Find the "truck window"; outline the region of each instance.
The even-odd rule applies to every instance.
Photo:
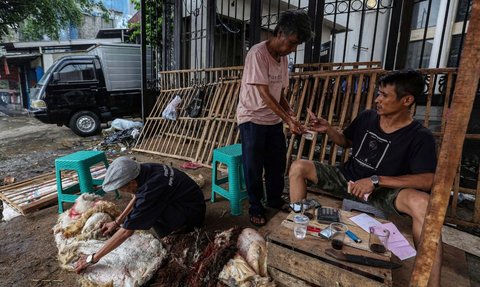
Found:
[[[59,71],[60,81],[64,82],[87,81],[96,80],[95,74],[95,70],[93,64],[71,64],[65,66]]]

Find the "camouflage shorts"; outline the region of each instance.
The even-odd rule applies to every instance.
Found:
[[[308,186],[320,189],[326,192],[330,193],[334,196],[354,200],[360,201],[358,198],[352,195],[347,192],[347,181],[338,167],[320,163],[314,162],[315,167],[318,180],[317,184],[308,181]],[[395,189],[382,187],[377,187],[368,199],[368,203],[381,210],[387,213],[399,215],[405,215],[398,212],[395,207],[395,201],[402,188]]]

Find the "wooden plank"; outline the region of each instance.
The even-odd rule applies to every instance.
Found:
[[[317,285],[313,285],[299,278],[281,271],[275,268],[268,266],[267,269],[270,276],[278,287],[289,287],[293,286],[298,287],[306,287],[319,286]]]
[[[434,73],[432,73],[428,75],[429,79],[430,79],[428,87],[427,100],[425,108],[424,125],[424,126],[428,128],[429,126],[430,114],[431,110],[431,106],[432,96],[434,88],[436,81],[436,77]]]
[[[385,272],[382,277],[377,277],[370,273],[372,279],[365,277],[370,274],[365,271],[362,275],[352,272],[358,266],[351,266],[351,263],[337,261],[333,259],[322,257],[327,255],[323,254],[320,256],[312,256],[306,255],[305,251],[301,253],[289,248],[278,245],[275,241],[269,240],[267,243],[267,265],[311,283],[321,286],[339,286],[348,287],[359,286],[366,287],[391,286],[391,281],[386,280],[391,272],[385,269]],[[309,252],[319,248],[311,248]]]
[[[313,109],[313,105],[315,100],[315,95],[317,92],[318,87],[320,78],[316,78],[314,82],[314,84],[313,88],[309,94],[309,98],[308,109],[311,110]],[[301,158],[303,154],[303,151],[306,139],[302,136],[299,144],[297,154],[297,158]],[[308,112],[305,121],[305,125],[307,125],[310,119],[310,114],[309,116]],[[313,137],[310,141],[311,144],[313,141]],[[318,137],[315,133],[314,138]]]
[[[461,60],[453,99],[441,146],[439,157],[429,204],[423,226],[420,244],[412,275],[410,286],[427,286],[438,245],[450,195],[450,191],[461,154],[469,119],[472,109],[480,76],[480,30],[480,0],[472,2],[471,16]]]

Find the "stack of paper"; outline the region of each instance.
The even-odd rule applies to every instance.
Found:
[[[382,226],[390,231],[390,234],[388,242],[388,249],[398,257],[402,260],[407,259],[416,255],[416,251],[405,238],[394,224],[390,222],[382,224],[374,218],[364,213],[363,213],[356,216],[349,218],[357,225],[367,232],[369,232],[369,226]]]

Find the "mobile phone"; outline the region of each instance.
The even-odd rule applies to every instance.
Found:
[[[328,227],[324,229],[320,232],[319,233],[320,236],[325,239],[330,239],[330,238],[332,235],[332,231],[330,227]]]
[[[297,213],[301,212],[302,204],[300,203],[292,203],[289,205],[292,210],[296,213]]]

